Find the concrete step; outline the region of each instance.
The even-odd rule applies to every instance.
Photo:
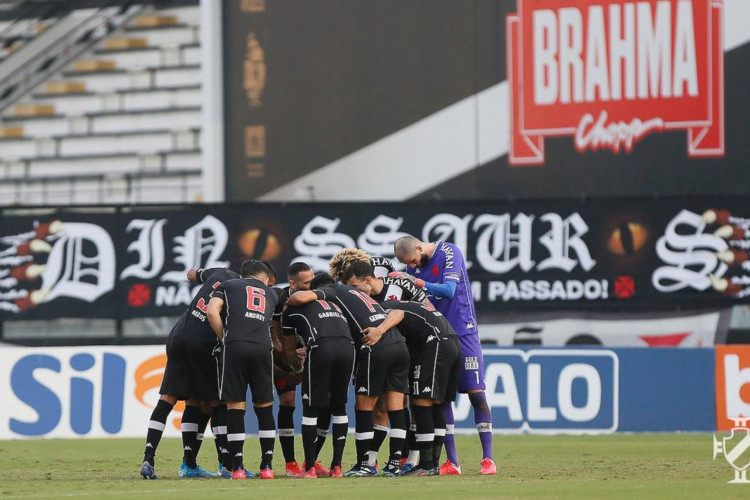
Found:
[[[201,105],[201,90],[200,87],[184,88],[149,90],[123,91],[111,93],[84,93],[63,95],[47,94],[34,94],[34,100],[38,102],[53,105],[57,113],[69,116],[103,112],[116,112],[141,111],[151,109],[162,109],[166,106],[171,107],[192,107]]]

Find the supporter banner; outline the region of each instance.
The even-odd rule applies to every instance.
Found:
[[[488,349],[484,351],[487,398],[492,409],[495,433],[610,433],[618,431],[715,431],[714,349],[622,349]],[[143,437],[156,402],[166,359],[163,346],[119,347],[44,348],[1,348],[0,356],[0,439],[40,437]],[[471,404],[463,394],[455,404],[456,430],[462,433],[475,432]],[[169,418],[165,436],[177,436],[182,407],[180,403]],[[249,434],[257,432],[254,416],[248,414],[245,425]],[[350,393],[349,415],[353,426],[353,393]],[[301,417],[299,409],[295,415],[298,430]]]
[[[374,255],[393,257],[393,241],[408,232],[428,241],[452,241],[462,250],[479,312],[537,309],[646,309],[680,307],[706,308],[750,301],[750,205],[745,198],[672,199],[523,202],[514,203],[262,204],[208,206],[122,207],[33,211],[5,210],[0,219],[0,319],[43,319],[59,317],[141,317],[179,315],[190,300],[195,286],[186,283],[186,271],[192,267],[236,266],[247,257],[263,258],[276,267],[283,281],[285,269],[292,260],[305,261],[318,271],[327,269],[329,259],[342,247],[359,247]]]

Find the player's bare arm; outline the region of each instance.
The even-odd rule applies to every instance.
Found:
[[[187,271],[187,279],[191,282],[198,282],[198,277],[197,272],[198,274],[198,269],[194,268],[192,268]]]
[[[387,331],[396,326],[404,319],[404,311],[394,309],[389,311],[384,321],[376,327],[369,327],[362,330],[363,336],[362,344],[369,346],[375,345]]]
[[[223,339],[223,322],[221,316],[221,312],[224,305],[224,300],[213,296],[209,302],[207,310],[207,315],[210,326],[219,339]]]
[[[336,297],[336,292],[334,288],[325,287],[317,290],[306,290],[308,291],[301,290],[294,292],[289,298],[286,305],[289,307],[294,306],[299,306],[318,300],[328,300]]]

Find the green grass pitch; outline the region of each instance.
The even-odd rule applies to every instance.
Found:
[[[422,498],[750,498],[750,485],[726,484],[733,476],[733,470],[722,456],[712,461],[712,439],[710,434],[642,434],[636,435],[580,436],[495,436],[495,458],[500,472],[494,477],[478,476],[480,449],[477,436],[458,436],[457,441],[464,474],[459,477],[409,478],[355,478],[304,480],[281,478],[272,481],[178,480],[176,474],[182,453],[178,439],[163,439],[157,456],[158,481],[143,481],[138,475],[143,444],[143,439],[107,439],[0,441],[0,499],[29,498],[230,498],[238,495],[265,498],[389,498],[393,500]],[[257,469],[259,453],[257,439],[249,437],[245,449],[248,468]],[[207,439],[198,462],[213,469],[216,463],[213,442]],[[354,442],[350,435],[344,462],[345,466],[353,462]],[[275,469],[277,475],[284,475],[280,449],[277,443]],[[327,443],[322,456],[324,465],[330,458],[330,448]],[[301,443],[297,440],[297,453],[301,458]]]

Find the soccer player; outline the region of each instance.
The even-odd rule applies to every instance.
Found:
[[[370,258],[369,261],[361,260],[356,260],[343,269],[341,276],[344,283],[354,287],[367,294],[380,303],[386,300],[405,300],[421,302],[427,302],[427,294],[423,289],[417,288],[413,280],[400,276],[396,277],[387,275],[382,277],[377,277],[372,262],[382,265],[382,258]],[[383,406],[383,401],[379,400],[374,413],[374,434],[370,450],[370,466],[376,466],[378,452],[388,433],[388,416]],[[408,407],[404,411],[405,418],[409,429],[402,454],[402,461],[401,466],[402,472],[412,468],[417,462],[417,451],[414,439],[415,424],[411,420]]]
[[[203,283],[190,305],[174,325],[167,340],[167,361],[160,390],[161,397],[152,413],[149,423],[141,472],[142,479],[156,479],[154,458],[169,415],[178,400],[186,400],[186,405],[181,422],[184,456],[178,474],[179,478],[204,477],[214,477],[215,475],[198,466],[196,458],[203,436],[203,431],[211,417],[220,461],[220,473],[224,473],[221,464],[228,461],[226,453],[226,436],[220,437],[218,428],[225,426],[226,408],[218,403],[218,381],[216,373],[217,361],[213,355],[216,339],[206,319],[207,304],[213,291],[222,281],[239,277],[234,271],[222,268],[189,270],[187,276],[189,281]],[[210,416],[205,411],[213,405]],[[214,403],[208,407],[208,402]]]
[[[250,259],[244,262],[241,269],[242,279],[233,279],[222,282],[213,292],[208,307],[207,316],[213,331],[222,341],[224,349],[219,384],[219,398],[227,403],[227,435],[229,452],[232,457],[232,479],[247,479],[243,458],[245,431],[244,419],[246,408],[245,396],[249,384],[251,390],[253,404],[258,423],[261,452],[260,479],[274,479],[272,464],[275,439],[275,425],[272,408],[273,400],[273,371],[272,344],[270,331],[272,315],[278,298],[277,293],[267,285],[269,274],[268,268],[259,260]]]
[[[403,312],[394,310],[387,314],[373,299],[353,287],[334,282],[333,278],[326,273],[318,273],[311,285],[312,289],[321,290],[325,293],[325,298],[334,302],[339,306],[346,318],[357,349],[357,367],[355,379],[355,440],[357,451],[357,463],[343,475],[353,477],[376,476],[376,469],[369,464],[370,443],[373,437],[373,410],[379,397],[383,397],[391,424],[390,453],[389,462],[382,472],[388,476],[398,476],[399,464],[406,432],[403,404],[404,394],[408,388],[409,354],[402,336],[393,326],[402,318]],[[298,292],[291,296],[288,302],[289,306],[299,305],[317,300],[316,293],[312,291]]]
[[[468,393],[474,411],[475,421],[483,451],[480,474],[496,474],[496,467],[492,457],[492,418],[485,394],[483,355],[479,338],[472,290],[460,249],[456,245],[446,242],[423,242],[413,236],[405,236],[396,240],[394,248],[395,257],[402,263],[407,265],[407,275],[414,277],[417,286],[426,289],[435,308],[445,316],[457,333],[461,342],[463,360],[458,388],[459,392]],[[447,422],[445,444],[448,461],[440,468],[440,475],[461,474],[456,451],[453,431],[454,419],[451,405],[445,405]]]
[[[361,261],[370,263],[373,268],[376,277],[384,277],[395,270],[391,261],[385,257],[371,257],[368,253],[363,250],[355,248],[345,248],[338,251],[329,262],[329,274],[337,281],[342,281],[342,276],[345,269],[350,265],[355,262]]]
[[[318,412],[324,408],[333,420],[333,456],[330,468],[330,477],[343,477],[341,464],[348,427],[348,419],[345,408],[348,394],[348,387],[353,375],[355,351],[348,324],[337,304],[325,300],[325,293],[316,290],[317,300],[298,306],[287,307],[284,311],[282,321],[285,350],[293,365],[298,365],[297,338],[301,338],[306,350],[302,388],[303,415],[302,428],[302,437],[305,456],[304,471],[295,477],[302,478],[316,478],[317,448]]]
[[[446,318],[431,305],[405,301],[387,301],[380,304],[387,310],[398,309],[404,311],[404,317],[397,327],[405,339],[411,355],[410,388],[410,396],[416,423],[416,440],[419,453],[419,462],[417,466],[404,473],[404,475],[428,476],[439,474],[439,460],[445,434],[445,415],[443,405],[454,401],[459,377],[461,352],[460,342],[454,330]]]
[[[423,302],[427,299],[427,293],[421,288],[417,287],[414,281],[404,277],[388,276],[377,278],[373,268],[369,262],[357,261],[346,267],[342,274],[342,282],[356,288],[370,296],[379,303],[388,300],[401,300]]]
[[[273,317],[274,351],[274,383],[279,399],[279,405],[277,417],[279,440],[285,460],[285,472],[288,477],[295,477],[302,472],[295,458],[294,435],[294,414],[296,402],[296,388],[301,380],[300,375],[293,372],[290,362],[283,351],[281,322],[283,309],[290,295],[299,290],[309,290],[314,274],[310,267],[304,262],[294,262],[289,267],[287,271],[289,286],[281,289]],[[317,471],[322,477],[327,471],[321,466]],[[325,421],[325,414],[321,420]]]

